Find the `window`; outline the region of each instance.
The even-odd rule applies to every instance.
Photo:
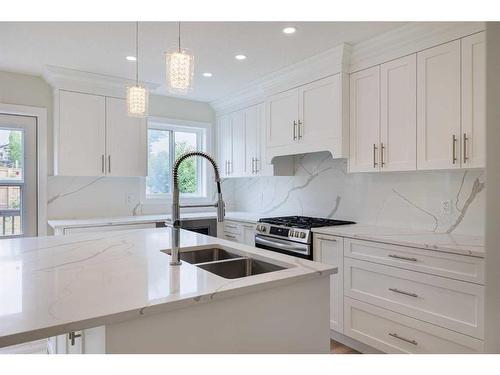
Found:
[[[175,160],[181,155],[188,151],[201,150],[205,151],[206,137],[206,129],[202,127],[183,126],[157,121],[150,121],[148,125],[148,177],[146,178],[145,191],[146,199],[167,199],[172,193],[173,187],[172,174],[172,170]],[[206,172],[200,158],[191,158],[184,161],[179,168],[179,187],[182,197],[201,198],[206,196],[205,183],[205,176]]]
[[[16,237],[26,235],[36,235],[36,145],[35,120],[30,117],[0,114],[0,237]]]

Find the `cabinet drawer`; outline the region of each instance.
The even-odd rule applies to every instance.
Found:
[[[368,241],[346,238],[344,242],[344,256],[357,259],[394,266],[402,268],[456,279],[466,281],[484,284],[484,259],[474,257],[452,254],[409,247],[386,244]]]
[[[431,323],[482,339],[484,335],[483,311],[484,301],[484,287],[479,285],[440,277],[354,259],[344,258],[344,295],[385,308]]]
[[[443,354],[474,353],[481,353],[484,349],[483,341],[446,329],[387,310],[359,301],[346,297],[344,301],[345,314],[344,325],[344,334],[382,351],[389,353]]]
[[[232,241],[234,242],[243,243],[243,238],[241,234],[236,234],[228,233],[224,232],[222,235],[222,238],[226,240]]]
[[[235,222],[229,221],[225,221],[224,224],[224,232],[227,233],[236,234],[240,234],[242,233],[242,229],[241,224]]]

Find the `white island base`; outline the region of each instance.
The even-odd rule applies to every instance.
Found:
[[[64,335],[58,338],[58,352],[107,353],[274,353],[328,353],[330,349],[329,328],[329,276],[301,280],[281,286],[214,300],[163,313],[154,311],[154,307],[146,308],[140,317],[122,322],[83,331],[81,342],[78,337],[73,348]]]

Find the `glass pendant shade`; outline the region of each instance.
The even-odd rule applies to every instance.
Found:
[[[148,90],[144,87],[137,85],[127,86],[127,111],[129,116],[134,117],[146,117],[148,114]]]
[[[169,90],[174,93],[182,94],[186,94],[192,89],[194,68],[194,57],[187,49],[176,49],[166,54],[166,73]]]

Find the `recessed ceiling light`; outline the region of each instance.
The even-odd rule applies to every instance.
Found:
[[[282,30],[284,34],[292,34],[296,32],[296,28],[294,27],[284,27],[286,28],[282,28],[284,29]]]
[[[206,72],[202,74],[204,75],[202,76],[207,77],[212,77],[212,73],[208,72]]]
[[[236,56],[235,54],[235,59],[240,60],[244,60],[248,57],[245,55],[241,54],[237,54]]]
[[[131,61],[135,61],[138,59],[134,56],[126,56],[126,60]]]

